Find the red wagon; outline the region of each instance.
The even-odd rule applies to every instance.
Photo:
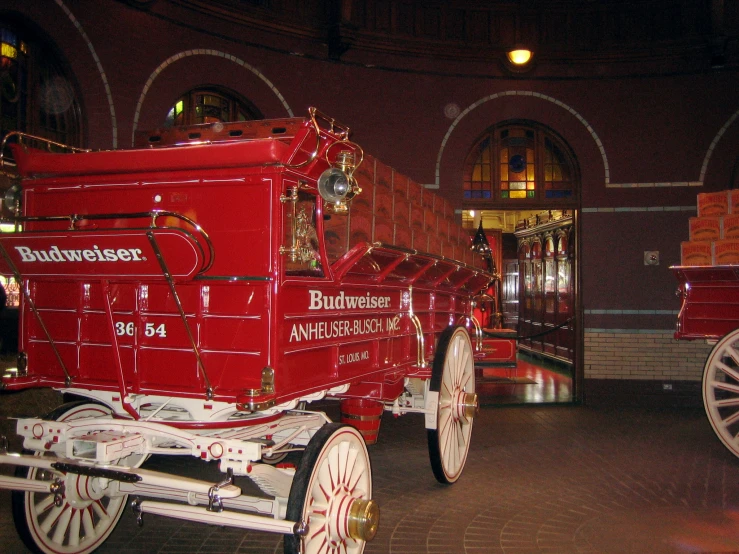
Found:
[[[0,235],[0,270],[22,282],[18,368],[1,382],[6,390],[49,386],[77,399],[42,418],[20,419],[16,425],[27,453],[0,455],[0,462],[18,466],[15,477],[0,477],[0,487],[13,489],[15,524],[28,548],[47,553],[90,553],[110,535],[130,498],[139,517],[146,513],[285,534],[285,552],[360,552],[375,533],[380,512],[372,498],[372,478],[366,444],[376,440],[382,412],[424,414],[433,473],[443,484],[457,481],[465,464],[477,402],[473,364],[481,332],[471,341],[467,328],[474,327],[473,299],[495,276],[475,265],[468,247],[455,249],[461,261],[442,255],[447,242],[427,240],[428,251],[389,244],[334,236],[347,218],[362,217],[350,206],[362,195],[358,174],[365,153],[348,139],[349,129],[311,108],[310,117],[175,128],[146,136],[146,145],[130,150],[87,152],[42,140],[17,133],[7,138],[15,172],[23,179],[15,203],[17,232]],[[215,484],[140,468],[151,454],[191,456],[218,463],[225,479]],[[311,402],[325,398],[341,401],[342,423],[332,423],[324,413],[311,409]],[[244,495],[235,480],[248,477],[262,489],[264,496]],[[292,451],[303,451],[298,465],[280,463]]]
[[[705,364],[702,381],[703,402],[710,423],[720,440],[735,456],[739,455],[739,266],[680,266],[672,268],[679,282],[678,294],[683,301],[678,317],[675,339],[702,340],[715,344]]]

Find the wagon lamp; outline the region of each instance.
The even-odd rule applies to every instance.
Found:
[[[348,211],[346,200],[347,195],[352,185],[349,177],[345,172],[338,168],[330,168],[323,172],[318,181],[318,189],[321,196],[332,208],[335,213],[344,213]]]
[[[20,210],[21,204],[21,187],[17,184],[13,184],[5,193],[3,200],[5,206],[12,212],[17,216]]]
[[[321,196],[328,204],[328,208],[335,213],[346,213],[348,209],[347,203],[356,195],[362,191],[353,175],[361,160],[356,161],[354,152],[350,150],[341,150],[334,161],[334,166],[324,171],[318,179],[318,189]]]

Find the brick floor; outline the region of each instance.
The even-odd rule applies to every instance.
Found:
[[[370,447],[374,478],[374,496],[381,506],[381,525],[375,540],[367,545],[365,553],[503,554],[551,553],[678,553],[739,552],[739,461],[719,443],[700,409],[624,409],[536,405],[483,408],[476,422],[470,456],[463,477],[452,487],[436,483],[429,465],[422,417],[410,415],[395,419],[385,414],[378,444]],[[138,528],[130,510],[99,552],[120,554],[185,552],[257,554],[283,552],[280,536],[191,523],[146,515],[144,527]],[[5,554],[25,552],[13,529],[9,492],[0,491],[0,550]],[[153,458],[151,465],[184,465],[198,473],[212,470],[194,459],[166,460],[166,464]],[[28,411],[54,401],[51,397],[33,401],[12,398]],[[7,396],[0,396],[0,413],[8,408]]]

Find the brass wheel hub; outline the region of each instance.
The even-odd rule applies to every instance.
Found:
[[[456,410],[455,419],[460,420],[471,421],[475,416],[479,410],[479,403],[477,393],[468,393],[463,390],[459,390],[456,395]]]
[[[379,522],[379,505],[372,499],[367,500],[357,499],[352,502],[349,514],[348,523],[348,528],[349,536],[355,540],[370,541],[373,539],[377,531]]]

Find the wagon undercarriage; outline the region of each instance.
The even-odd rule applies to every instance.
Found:
[[[375,535],[379,510],[371,498],[371,479],[368,454],[360,433],[349,426],[332,424],[322,412],[287,413],[263,424],[195,432],[150,422],[114,419],[103,405],[82,401],[64,405],[46,419],[19,419],[18,432],[24,439],[25,454],[0,453],[0,462],[18,467],[14,477],[0,476],[0,487],[16,490],[13,496],[16,525],[24,529],[27,546],[49,552],[89,552],[98,546],[111,531],[127,506],[132,507],[140,521],[148,513],[194,521],[292,535],[306,541],[307,535],[328,537],[337,544],[361,545]],[[193,456],[205,461],[216,461],[225,478],[218,482],[210,482],[144,469],[139,466],[152,454]],[[341,502],[336,502],[336,491],[321,512],[323,521],[287,517],[293,502],[292,513],[303,514],[306,490],[293,491],[296,471],[320,480],[322,487],[340,488]],[[287,452],[307,449],[328,448],[320,463],[303,456],[298,466],[267,463]],[[248,477],[264,494],[259,496],[244,494],[234,481],[238,477]]]
[[[47,552],[89,552],[101,544],[129,505],[141,523],[146,513],[193,521],[284,534],[287,552],[307,551],[311,542],[332,544],[341,551],[361,552],[366,541],[371,540],[377,529],[379,509],[371,498],[371,469],[364,437],[352,426],[332,423],[324,413],[304,409],[252,416],[224,422],[194,422],[182,416],[183,409],[170,409],[176,419],[153,421],[166,415],[166,408],[152,409],[149,417],[136,420],[116,418],[110,409],[99,403],[83,400],[63,405],[47,417],[18,419],[17,434],[23,438],[24,454],[0,452],[0,463],[16,466],[16,476],[0,476],[0,488],[12,488],[16,523],[29,546]],[[460,476],[469,445],[471,426],[477,406],[475,393],[462,390],[472,375],[472,350],[464,328],[457,328],[446,340],[456,352],[437,361],[436,381],[409,379],[405,393],[384,408],[396,414],[423,413],[430,436],[432,466],[440,481],[452,483]],[[224,478],[216,483],[145,469],[139,466],[151,455],[191,456],[207,462],[216,462]],[[248,478],[261,490],[262,496],[244,494],[235,479]],[[304,453],[297,465],[276,463],[295,450]]]

